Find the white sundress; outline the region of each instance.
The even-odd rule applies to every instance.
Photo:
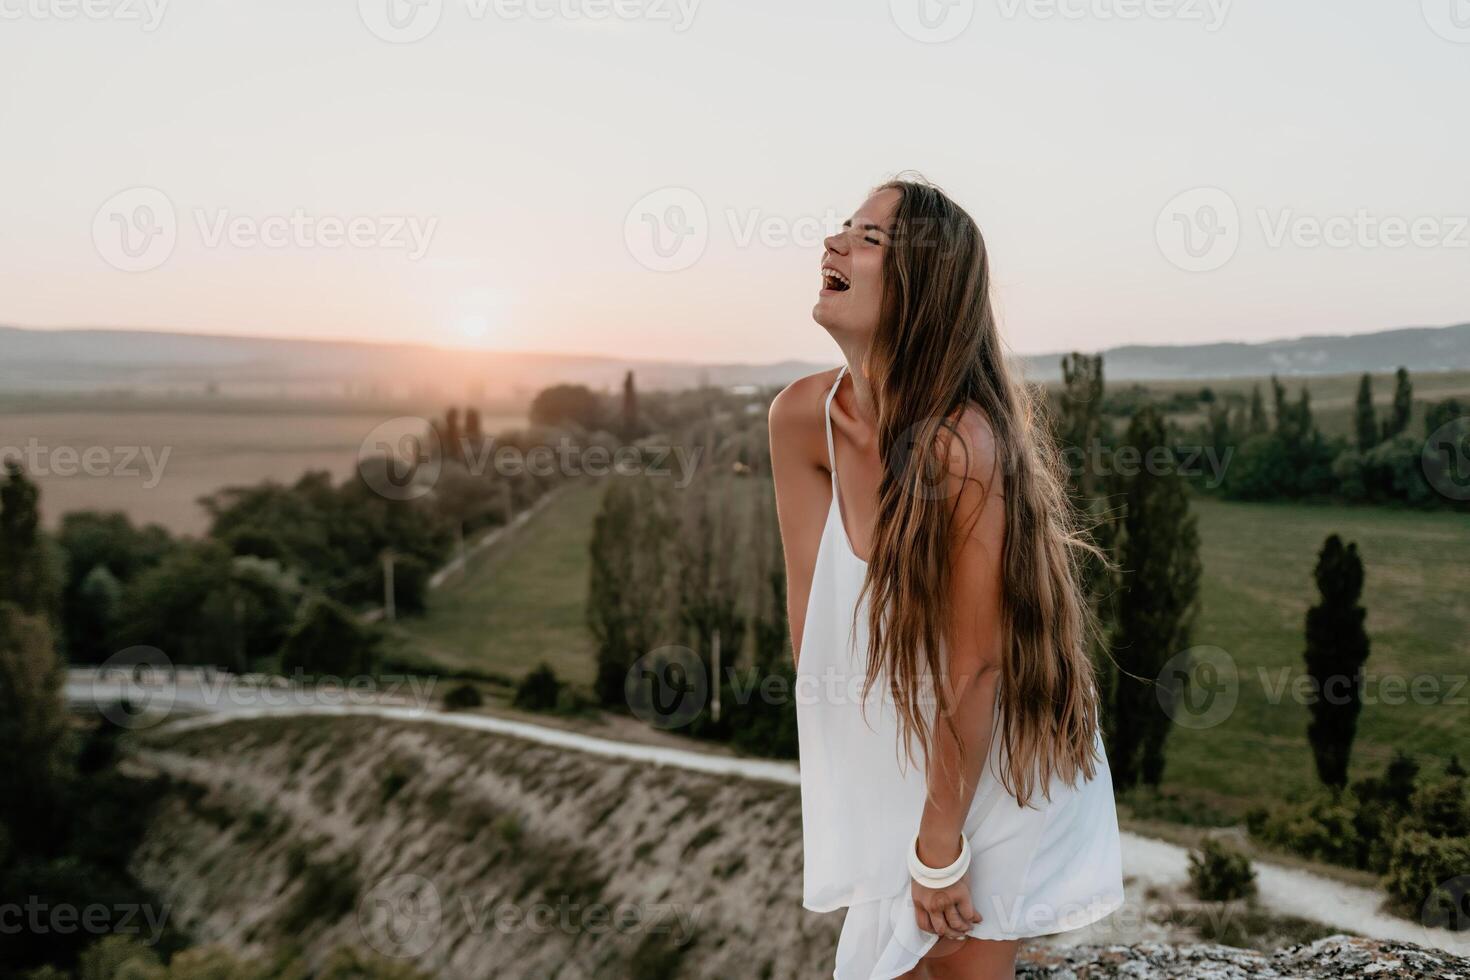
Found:
[[[919,765],[905,764],[899,751],[897,715],[878,683],[862,705],[867,656],[866,597],[854,627],[853,614],[868,566],[852,550],[841,514],[830,413],[831,401],[846,371],[845,365],[827,396],[824,409],[833,494],[817,555],[798,663],[796,687],[804,850],[803,906],[818,913],[847,908],[833,972],[835,980],[890,980],[912,969],[939,938],[917,928],[906,858],[922,816],[927,784]],[[1022,809],[1000,782],[1000,738],[992,738],[990,753],[963,828],[973,853],[969,880],[974,908],[983,918],[967,935],[986,940],[1018,939],[1079,929],[1113,912],[1123,901],[1120,843],[1110,774],[1099,735],[1095,778],[1072,786],[1054,779],[1049,792]]]

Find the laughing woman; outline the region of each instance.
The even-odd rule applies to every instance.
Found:
[[[833,972],[837,980],[1011,977],[1020,939],[1080,928],[1122,904],[1119,838],[1090,656],[1093,625],[1078,571],[1090,548],[1075,524],[1058,457],[1024,387],[1010,377],[991,308],[986,250],[975,221],[941,191],[920,181],[894,181],[879,188],[826,244],[815,319],[834,338],[846,362],[840,369],[802,378],[778,395],[770,411],[772,452],[795,649],[804,837],[804,907],[817,912],[847,908]]]

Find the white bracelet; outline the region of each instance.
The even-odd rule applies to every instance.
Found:
[[[931,868],[924,864],[918,855],[918,837],[916,836],[908,857],[908,864],[911,877],[919,884],[927,888],[936,890],[946,888],[962,879],[968,871],[972,856],[968,839],[961,834],[961,852],[958,858],[950,865],[942,869]]]

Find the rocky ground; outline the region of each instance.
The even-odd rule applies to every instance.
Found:
[[[1170,945],[1153,943],[1109,947],[1087,946],[1031,951],[1018,971],[1018,977],[1051,980],[1101,980],[1105,978],[1137,978],[1151,980],[1251,980],[1258,978],[1293,978],[1297,980],[1341,980],[1372,977],[1378,980],[1467,980],[1470,976],[1470,959],[1444,954],[1407,944],[1334,936],[1267,955],[1219,945]]]

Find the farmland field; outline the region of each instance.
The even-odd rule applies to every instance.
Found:
[[[196,500],[225,486],[256,483],[268,479],[291,483],[309,470],[327,470],[340,479],[352,473],[363,441],[371,434],[386,439],[426,431],[427,420],[386,410],[352,412],[322,408],[272,411],[258,403],[198,403],[185,410],[156,403],[123,411],[68,407],[64,410],[38,411],[15,404],[0,405],[0,453],[33,451],[27,469],[40,487],[44,521],[54,527],[65,512],[86,509],[121,510],[140,523],[159,523],[176,533],[198,534],[207,530],[207,516]],[[521,418],[486,418],[485,430],[493,432],[523,423]],[[101,465],[81,466],[83,454],[90,452]]]

